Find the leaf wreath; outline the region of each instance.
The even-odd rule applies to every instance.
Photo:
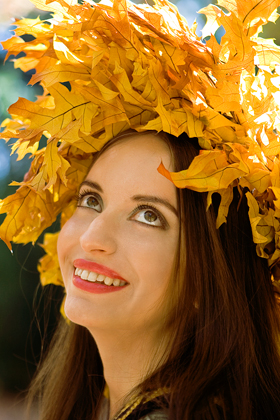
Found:
[[[19,160],[30,153],[33,157],[30,169],[16,193],[0,201],[0,213],[6,213],[6,218],[0,228],[0,236],[10,248],[11,241],[24,243],[35,242],[44,229],[52,224],[58,214],[62,214],[62,225],[73,213],[73,197],[89,166],[94,152],[119,133],[130,128],[140,132],[148,130],[164,131],[178,136],[185,131],[190,137],[197,137],[202,150],[186,170],[171,174],[161,165],[158,170],[178,187],[208,193],[208,207],[215,191],[221,195],[221,202],[217,219],[217,227],[225,222],[232,197],[233,186],[248,187],[247,198],[253,237],[258,255],[265,258],[277,274],[280,255],[280,191],[279,162],[280,142],[278,133],[280,125],[280,48],[272,41],[259,37],[263,24],[276,21],[280,0],[218,0],[216,5],[210,5],[200,11],[206,15],[207,21],[200,38],[179,13],[176,7],[166,0],[154,0],[154,6],[136,5],[127,0],[110,0],[96,4],[90,0],[79,3],[75,0],[31,0],[38,9],[54,12],[51,19],[22,19],[16,21],[15,36],[1,44],[8,50],[7,57],[25,53],[15,60],[15,66],[25,71],[36,69],[30,81],[31,85],[38,83],[43,87],[43,94],[34,103],[22,98],[8,108],[12,118],[4,121],[1,135],[5,140],[16,139],[11,152],[17,152]],[[44,246],[47,254],[41,261],[39,268],[43,284],[53,283],[62,284],[56,253],[57,235],[47,234]],[[214,35],[220,25],[226,30],[219,44]],[[39,145],[42,136],[48,137],[47,147],[40,149]],[[21,37],[27,34],[32,35],[32,40],[25,42]]]

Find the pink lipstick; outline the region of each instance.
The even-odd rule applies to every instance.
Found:
[[[82,259],[78,259],[74,261],[74,267],[80,269],[85,270],[99,274],[112,279],[119,279],[127,284],[120,286],[107,285],[102,282],[85,280],[80,277],[79,275],[73,274],[73,284],[78,288],[85,291],[96,294],[109,293],[123,289],[129,283],[121,277],[118,273],[102,265]]]
[[[127,281],[124,279],[116,272],[107,267],[97,263],[88,261],[83,259],[75,259],[73,263],[76,268],[80,268],[86,270],[98,273],[98,274],[102,274],[111,278],[115,279],[119,279],[125,281]]]

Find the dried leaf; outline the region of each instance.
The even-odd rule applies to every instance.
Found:
[[[133,4],[128,0],[118,0],[95,3],[88,1],[81,4],[76,0],[32,0],[36,7],[54,13],[53,18],[41,22],[40,18],[16,20],[16,36],[2,43],[9,56],[15,56],[15,66],[25,71],[35,68],[30,84],[40,83],[44,92],[34,103],[21,98],[9,108],[12,117],[2,123],[1,138],[7,140],[16,139],[11,151],[17,152],[19,160],[29,152],[33,158],[30,169],[14,195],[1,201],[0,212],[8,214],[0,229],[0,237],[10,246],[10,241],[24,242],[35,241],[43,230],[62,212],[62,224],[70,217],[73,211],[73,197],[92,160],[92,154],[113,137],[127,129],[166,131],[178,136],[184,131],[191,137],[197,137],[202,151],[185,170],[178,173],[169,173],[161,164],[159,171],[179,187],[208,192],[208,206],[215,191],[222,196],[216,226],[225,223],[234,185],[248,188],[255,193],[248,196],[249,214],[258,254],[273,264],[280,255],[279,225],[280,209],[279,162],[280,100],[280,48],[271,40],[262,39],[259,35],[265,22],[277,20],[278,0],[218,0],[217,6],[210,5],[202,10],[208,19],[202,37],[211,36],[205,43],[194,32],[195,26],[190,30],[185,19],[179,15],[177,8],[166,0],[156,0],[154,7]],[[60,282],[55,264],[51,269],[53,275],[47,279],[47,269],[55,254],[52,240],[46,241],[47,258],[42,262],[44,283],[51,281]],[[220,42],[215,39],[214,33],[221,25],[226,31]],[[38,150],[43,135],[48,139],[46,148]]]
[[[226,189],[214,191],[219,194],[220,194],[221,198],[221,200],[219,206],[217,218],[216,222],[216,226],[217,230],[223,223],[226,223],[229,209],[229,207],[233,199],[233,190],[232,186],[231,186]],[[212,203],[212,198],[213,192],[208,192],[207,199],[207,211]]]
[[[269,22],[271,16],[272,16],[279,5],[279,1],[275,0],[248,0],[244,1],[232,0],[218,0],[217,3],[218,5],[223,7],[237,16],[244,25],[245,28],[249,27],[252,22],[259,20],[263,23]]]
[[[188,169],[176,173],[167,171],[162,162],[158,168],[159,173],[160,173],[172,181],[177,188],[188,188],[198,192],[215,191],[227,188],[234,180],[245,175],[247,171],[242,161],[237,163],[229,163],[228,158],[225,152],[217,151],[201,151],[200,155],[194,158]]]
[[[53,284],[64,287],[64,283],[63,282],[59,264],[57,252],[57,242],[59,233],[52,234],[48,233],[44,235],[44,243],[42,247],[47,253],[40,260],[38,266],[38,270],[40,274],[40,279],[43,286],[50,284]]]
[[[247,192],[246,195],[249,208],[249,215],[251,226],[252,231],[253,239],[256,244],[267,243],[267,238],[259,233],[257,228],[259,223],[262,219],[261,215],[259,213],[259,206],[256,200],[250,192]]]

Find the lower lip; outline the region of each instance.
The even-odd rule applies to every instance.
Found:
[[[109,293],[119,291],[125,288],[127,286],[108,286],[102,283],[92,282],[87,281],[82,279],[78,276],[74,275],[73,278],[73,283],[76,287],[80,289],[91,293],[100,294]]]

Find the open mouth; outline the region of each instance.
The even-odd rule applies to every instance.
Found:
[[[127,283],[125,281],[118,279],[114,279],[104,275],[91,271],[85,270],[80,268],[76,268],[75,271],[75,275],[86,281],[92,282],[93,283],[97,283],[109,286],[114,286],[116,287],[121,286],[125,286]]]

